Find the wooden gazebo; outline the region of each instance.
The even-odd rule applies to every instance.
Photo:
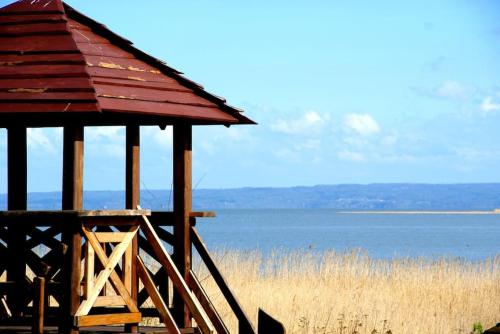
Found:
[[[164,327],[153,331],[167,333],[230,333],[191,269],[191,249],[194,245],[238,319],[240,333],[257,333],[216,267],[194,226],[197,217],[213,216],[212,212],[191,212],[191,153],[192,125],[213,125],[254,124],[241,111],[226,104],[224,99],[211,94],[161,61],[135,48],[132,43],[58,0],[21,0],[0,9],[0,127],[8,129],[8,211],[0,212],[0,333],[57,331],[67,333],[110,331],[132,333],[151,330],[138,325],[143,317],[157,317]],[[104,211],[82,210],[84,126],[112,126],[126,126],[126,201],[124,210]],[[62,211],[27,211],[27,131],[28,127],[63,127],[63,162]],[[141,125],[173,126],[173,212],[153,212],[139,207],[139,139]],[[277,333],[283,328],[263,312],[259,332]],[[158,264],[159,271],[146,264],[145,257]],[[167,252],[165,244],[173,245],[173,255]],[[172,226],[172,232],[166,231],[165,226]]]

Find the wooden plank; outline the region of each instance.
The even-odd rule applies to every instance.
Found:
[[[114,98],[108,98],[100,96],[98,100],[102,109],[105,111],[120,112],[120,113],[131,112],[142,113],[152,115],[176,117],[180,117],[186,119],[215,120],[221,122],[234,123],[238,120],[232,116],[216,108],[169,103],[163,102],[164,103],[146,101],[130,100]]]
[[[179,271],[168,253],[165,249],[160,239],[146,216],[143,216],[143,220],[141,222],[141,230],[147,238],[153,249],[158,260],[161,264],[163,268],[167,271],[168,275],[171,280],[173,285],[187,305],[203,334],[213,333],[215,330],[208,317],[200,304],[188,287],[184,278]]]
[[[71,31],[74,40],[78,43],[102,44],[110,44],[109,40],[92,32],[91,30],[86,29],[86,30],[73,28]]]
[[[151,214],[151,210],[131,210],[127,209],[119,210],[72,210],[69,209],[65,210],[32,210],[28,211],[24,210],[18,210],[0,211],[0,218],[5,219],[24,219],[33,217],[46,220],[75,218],[91,218],[108,219],[111,223],[115,217],[131,217],[142,218],[143,215],[148,216]]]
[[[183,92],[191,92],[193,91],[182,86],[178,83],[171,83],[143,81],[127,79],[114,78],[104,77],[100,77],[94,76],[93,79],[95,84],[114,85],[126,87],[132,87],[153,89],[160,90],[169,90]]]
[[[112,273],[115,273],[114,269],[120,259],[123,255],[137,231],[137,227],[136,229],[126,234],[122,241],[117,245],[115,247],[109,258],[107,258],[95,235],[84,227],[83,231],[87,239],[90,243],[104,267],[104,268],[98,275],[94,284],[94,288],[88,298],[81,303],[76,313],[77,316],[87,315],[105,284]],[[131,309],[130,311],[134,311],[133,303],[130,301],[130,297],[125,289],[126,294],[121,294],[125,291],[118,291],[125,301],[126,303]],[[121,283],[120,279],[117,280]]]
[[[190,274],[190,279],[188,280],[188,284],[191,289],[200,302],[211,321],[215,328],[218,334],[229,334],[229,331],[217,311],[215,307],[210,300],[208,296],[193,271],[191,269]]]
[[[208,218],[211,218],[216,217],[216,213],[213,211],[202,211],[200,212],[192,212],[190,213],[190,217]]]
[[[65,52],[78,51],[78,49],[70,34],[65,35],[53,36],[50,35],[38,36],[7,37],[0,37],[0,52],[51,52],[55,51],[60,52]],[[1,19],[4,21],[5,17]]]
[[[191,238],[192,242],[213,278],[215,282],[221,291],[229,305],[237,317],[239,325],[239,333],[247,333],[256,334],[255,330],[252,324],[235,295],[232,291],[209,253],[207,248],[195,228],[191,226]]]
[[[95,302],[94,303],[93,307],[107,307],[120,306],[124,306],[126,305],[124,299],[119,295],[109,295],[107,296],[98,296]]]
[[[8,189],[7,200],[7,205],[9,210],[27,210],[27,130],[23,127],[14,127],[8,129],[7,136],[7,185]],[[7,300],[15,317],[18,316],[24,312],[24,306],[22,302],[26,299],[26,290],[24,287],[27,258],[25,246],[26,240],[26,234],[21,225],[14,225],[8,226],[8,231],[6,243],[9,255],[7,265],[7,280],[17,282],[19,288],[18,292],[8,295]]]
[[[135,88],[112,85],[95,84],[96,94],[105,97],[112,97],[135,100],[139,100],[159,102],[175,103],[197,105],[211,107],[216,107],[217,105],[196,95],[192,92],[183,92],[142,88],[133,87]]]
[[[161,297],[156,287],[154,282],[149,274],[148,270],[142,260],[138,255],[136,259],[138,273],[140,278],[143,283],[146,290],[154,304],[160,315],[162,321],[168,329],[169,333],[176,334],[180,334],[180,331],[168,309],[167,305]]]
[[[54,23],[39,23],[16,25],[0,25],[0,36],[7,37],[33,35],[61,34],[68,34],[67,24],[60,22]]]
[[[100,243],[115,243],[122,242],[129,233],[130,232],[95,232],[94,234]]]
[[[117,57],[104,57],[98,56],[86,55],[85,58],[87,62],[88,66],[106,67],[111,68],[122,69],[126,69],[137,72],[149,72],[156,73],[160,72],[159,69],[138,59],[134,59]]]
[[[49,76],[56,77],[87,77],[89,76],[84,65],[76,64],[65,64],[61,65],[45,64],[40,65],[7,66],[1,67],[0,78],[7,79],[38,78],[44,78]]]
[[[11,92],[0,92],[0,100],[14,102],[16,101],[21,102],[25,102],[29,100],[33,101],[36,103],[39,101],[55,101],[78,102],[96,102],[96,96],[94,93],[80,92],[50,92],[46,93],[39,90],[35,92],[37,90],[27,89],[22,89],[25,91],[18,93],[19,89],[12,89]]]
[[[0,22],[0,25],[24,24],[41,23],[64,23],[67,21],[62,15],[58,14],[48,14],[44,15],[2,15]]]
[[[33,287],[34,296],[33,303],[33,323],[32,334],[44,334],[44,325],[45,303],[45,278],[41,277],[35,277]]]
[[[84,293],[83,298],[88,299],[94,287],[95,273],[94,271],[95,267],[95,253],[93,248],[88,241],[85,245],[86,250],[85,263],[85,271],[84,275],[85,281]]]
[[[130,59],[136,58],[132,54],[122,49],[112,45],[106,44],[97,44],[81,43],[77,43],[78,49],[85,55],[89,55],[107,57],[132,58]]]
[[[131,271],[132,263],[132,252],[133,248],[132,241],[131,243],[128,248],[127,248],[123,257],[122,266],[122,277],[124,284],[126,288],[129,293],[132,291],[132,275]],[[134,236],[135,240],[136,236]]]
[[[101,109],[99,107],[96,103],[56,103],[52,102],[40,104],[26,103],[15,103],[11,102],[5,103],[0,101],[0,113],[14,113],[12,112],[21,113],[53,113],[86,112],[100,112]]]
[[[190,229],[189,215],[192,209],[192,127],[189,125],[174,125],[173,130],[173,192],[174,226],[173,230],[174,238],[174,261],[185,282],[189,280],[191,265],[191,252]],[[174,307],[176,319],[179,323],[183,323],[185,328],[190,325],[190,315],[184,304],[182,296],[178,293],[174,293]]]
[[[119,69],[102,67],[94,66],[88,66],[87,69],[88,72],[91,76],[116,78],[123,79],[127,79],[135,81],[161,82],[170,83],[177,83],[174,79],[168,77],[160,73],[145,72],[141,72],[127,69]]]
[[[12,79],[0,79],[0,89],[3,91],[14,89],[19,89],[23,88],[28,89],[45,89],[48,91],[52,91],[71,90],[69,89],[78,90],[88,90],[92,89],[91,82],[89,78],[77,77],[72,77],[70,78],[41,78],[19,79],[20,78]]]
[[[48,64],[77,64],[86,65],[85,58],[82,54],[66,53],[53,53],[45,54],[0,54],[0,66],[21,66],[25,65]],[[0,30],[4,27],[0,25]]]
[[[85,327],[101,325],[109,325],[131,323],[139,323],[142,319],[140,311],[133,313],[119,313],[111,314],[95,315],[77,316],[75,319],[75,326],[80,327]]]

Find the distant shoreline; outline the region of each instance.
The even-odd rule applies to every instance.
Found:
[[[383,214],[394,215],[399,214],[414,215],[418,215],[422,214],[429,215],[444,215],[442,214],[449,215],[496,215],[500,214],[500,210],[488,211],[417,211],[419,210],[413,211],[397,211],[393,210],[387,211],[364,211],[361,210],[357,211],[340,211],[339,214],[378,214],[385,215]]]

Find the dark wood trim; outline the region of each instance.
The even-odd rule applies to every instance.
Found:
[[[64,126],[63,154],[62,210],[81,210],[83,207],[83,184],[84,138],[84,127],[80,125]],[[69,246],[69,250],[63,270],[64,272],[64,283],[67,284],[63,290],[63,295],[62,315],[60,333],[67,334],[77,334],[79,329],[73,328],[73,320],[80,303],[81,248],[82,242],[80,227],[75,224],[69,224],[64,230],[62,237],[63,241]]]
[[[8,145],[7,149],[8,163],[8,210],[27,210],[27,129],[24,127],[13,127],[8,129]],[[12,224],[8,229],[7,245],[10,255],[7,262],[7,280],[16,282],[19,284],[25,284],[26,257],[25,252],[26,234],[22,226]],[[7,297],[9,305],[14,316],[19,316],[24,310],[25,306],[22,301],[26,300],[26,289],[20,287],[19,291]]]
[[[126,127],[126,191],[125,189],[126,209],[137,209],[137,206],[140,205],[140,127],[137,125],[130,125]],[[132,241],[131,284],[131,289],[130,294],[133,301],[137,304],[139,284],[137,276],[137,265],[136,261],[138,253],[138,236],[136,235]],[[134,323],[125,325],[125,332],[130,333],[138,333],[138,323]]]
[[[186,282],[188,282],[190,276],[191,260],[190,220],[190,215],[192,204],[192,125],[173,125],[173,186],[174,230],[174,261],[179,271]],[[176,293],[174,295],[174,316],[180,327],[191,327],[191,316],[180,295]]]

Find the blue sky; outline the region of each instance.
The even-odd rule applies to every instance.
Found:
[[[214,93],[226,97],[230,104],[243,108],[248,116],[258,122],[257,126],[195,128],[194,133],[194,184],[201,188],[223,188],[247,186],[285,186],[348,183],[405,182],[449,183],[500,181],[500,36],[500,1],[494,1],[259,1],[181,1],[150,0],[141,2],[112,0],[100,1],[69,0],[69,4],[131,40],[140,48],[162,59]],[[124,189],[124,130],[120,128],[86,129],[85,189]],[[39,130],[29,131],[29,191],[60,190],[61,166],[62,135],[59,129]],[[169,189],[171,184],[171,130],[161,131],[156,128],[142,128],[142,184],[147,189]],[[5,175],[5,130],[0,130],[0,175]],[[5,178],[0,178],[0,192],[5,192]]]

